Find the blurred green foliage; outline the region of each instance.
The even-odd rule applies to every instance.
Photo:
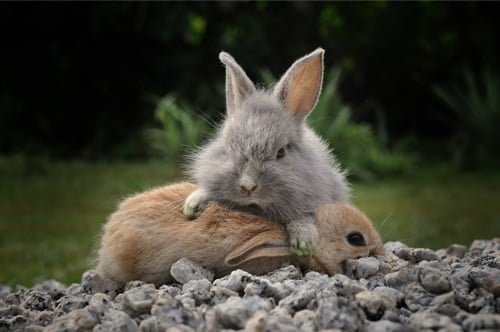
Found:
[[[145,130],[145,134],[153,152],[169,160],[182,160],[195,146],[199,145],[209,132],[209,121],[198,114],[192,106],[187,102],[178,100],[173,94],[169,94],[158,100],[154,115],[160,124],[160,128],[153,128]]]
[[[453,113],[434,92],[432,87],[462,78],[457,69],[465,65],[477,72],[489,67],[494,72],[500,72],[500,22],[496,15],[500,5],[493,2],[324,2],[305,1],[275,2],[264,1],[236,2],[124,2],[118,3],[94,2],[33,4],[8,2],[0,3],[0,36],[3,42],[0,63],[0,154],[21,153],[63,158],[108,159],[147,158],[142,132],[156,121],[149,96],[172,94],[213,118],[224,108],[224,100],[218,93],[225,74],[217,58],[218,51],[224,50],[234,55],[251,77],[256,78],[264,65],[277,74],[284,72],[294,59],[320,46],[326,49],[326,63],[328,68],[335,64],[342,69],[343,79],[338,87],[339,93],[351,108],[349,117],[356,123],[370,123],[376,137],[382,135],[378,125],[383,124],[383,145],[393,150],[400,140],[412,136],[425,159],[431,154],[445,160],[451,159],[449,150],[440,148],[457,139],[458,127],[450,125],[446,117]]]
[[[499,152],[500,142],[500,131],[498,127],[500,120],[500,76],[493,71],[485,70],[476,76],[471,69],[463,69],[463,79],[457,82],[434,86],[434,91],[443,101],[453,113],[449,118],[449,122],[454,131],[450,154],[454,156],[453,160],[456,167],[464,169],[491,169],[500,165],[500,156]]]

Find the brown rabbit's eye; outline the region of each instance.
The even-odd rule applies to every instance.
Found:
[[[276,156],[276,159],[280,159],[284,157],[285,155],[285,147],[284,149],[283,147],[279,149]]]
[[[366,243],[364,238],[362,234],[358,232],[352,232],[347,235],[347,240],[349,243],[350,244],[354,246],[366,246]]]

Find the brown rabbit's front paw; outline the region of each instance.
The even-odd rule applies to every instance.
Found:
[[[318,233],[316,228],[313,222],[308,221],[308,219],[304,219],[306,220],[294,221],[286,225],[287,231],[289,236],[290,250],[293,253],[299,256],[312,256],[314,253],[316,245],[318,241]]]
[[[188,196],[185,201],[183,207],[183,213],[185,217],[191,220],[198,218],[205,208],[207,203],[206,200],[206,195],[204,191],[200,189],[197,189]]]

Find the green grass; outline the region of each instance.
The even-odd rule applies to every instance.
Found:
[[[79,282],[83,271],[91,267],[93,254],[102,224],[121,199],[131,194],[181,178],[179,169],[173,169],[162,162],[122,163],[43,162],[28,167],[24,164],[0,159],[0,283],[30,286],[39,281],[54,278],[66,283]],[[473,239],[500,236],[500,197],[500,174],[455,174],[438,170],[430,172],[421,172],[413,177],[366,183],[354,183],[353,188],[353,201],[371,217],[385,240],[400,240],[410,245],[435,248],[445,247],[453,243],[469,244]]]

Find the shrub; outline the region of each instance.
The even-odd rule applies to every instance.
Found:
[[[458,168],[479,169],[485,169],[491,166],[500,166],[500,157],[497,152],[500,145],[500,132],[497,127],[500,122],[500,77],[491,71],[485,70],[480,75],[476,75],[469,69],[464,69],[462,82],[437,85],[433,87],[434,92],[446,105],[453,114],[449,121],[454,133],[451,141],[453,161]]]

